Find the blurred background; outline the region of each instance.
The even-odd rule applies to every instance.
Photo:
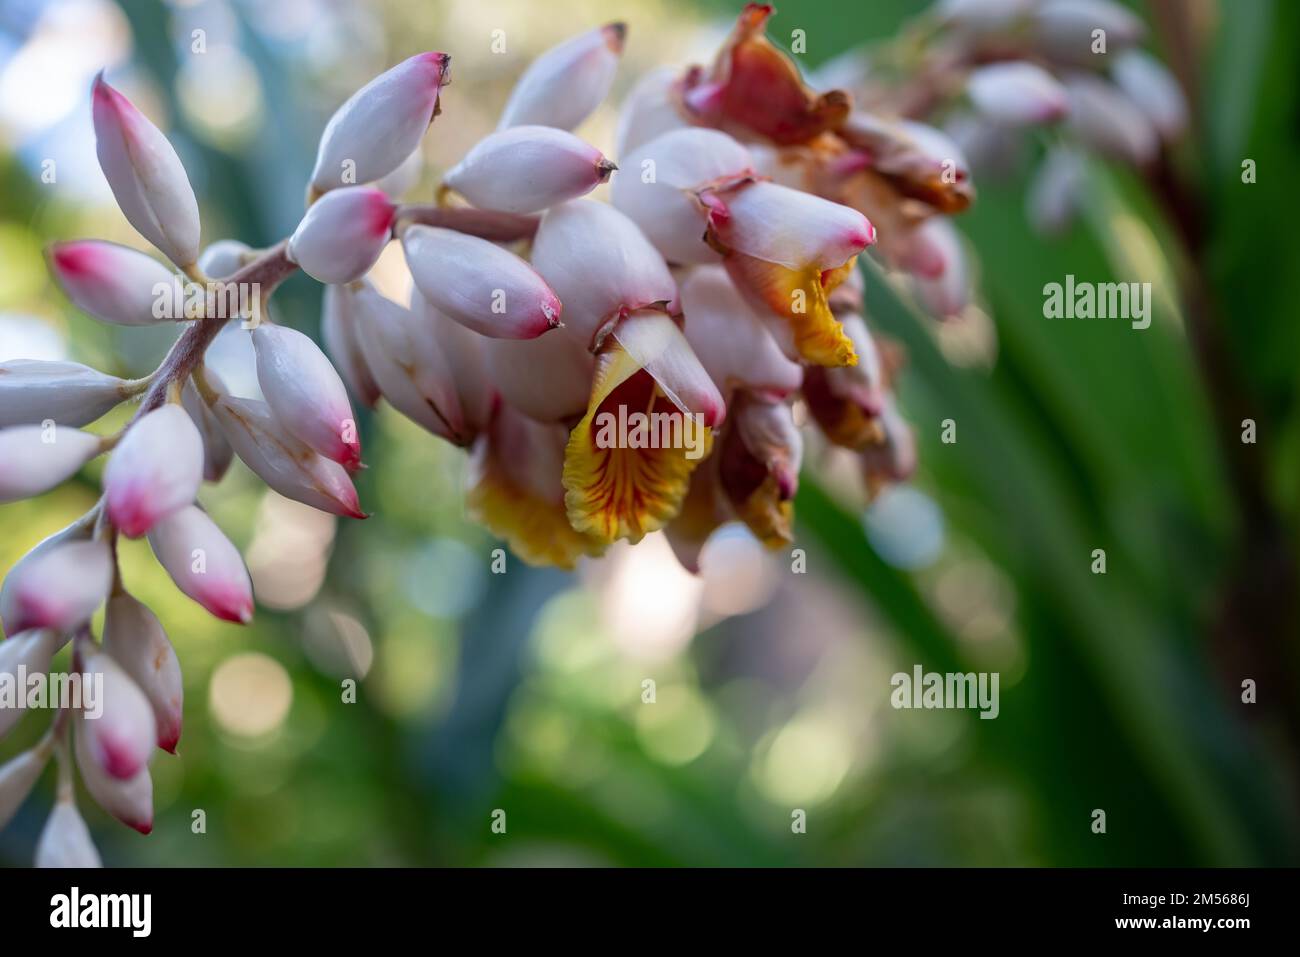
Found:
[[[1147,46],[1161,55],[1184,15],[1210,43],[1177,65],[1196,82],[1193,131],[1175,158],[1194,193],[1162,207],[1131,171],[1096,163],[1084,216],[1053,242],[1027,225],[1025,156],[978,183],[977,204],[957,221],[979,265],[979,309],[971,322],[938,329],[890,284],[868,274],[869,317],[908,352],[899,397],[921,445],[918,475],[868,505],[846,463],[823,449],[811,454],[797,507],[804,574],[789,553],[768,554],[740,527],[724,529],[707,549],[701,577],[684,573],[659,535],[570,574],[489,563],[496,542],[464,515],[464,455],[385,408],[360,422],[369,467],[358,483],[369,521],[343,523],[276,496],[239,465],[201,500],[246,555],[260,603],[250,628],[218,623],[178,593],[142,543],[123,543],[125,584],[162,619],[182,660],[187,698],[180,754],[155,759],[156,831],[144,839],[79,800],[107,865],[1271,865],[1300,863],[1297,786],[1300,703],[1293,556],[1300,527],[1300,443],[1294,199],[1300,6],[1281,0],[1134,4],[1133,8],[1158,24]],[[650,67],[708,61],[740,5],[686,0],[371,0],[121,0],[0,0],[0,359],[68,357],[126,377],[151,371],[175,335],[168,327],[113,329],[75,311],[47,277],[41,250],[54,239],[95,237],[142,245],[116,208],[95,160],[87,91],[99,68],[166,131],[184,160],[202,207],[205,243],[228,236],[262,247],[293,231],[321,127],[339,101],[388,65],[427,48],[454,55],[453,79],[405,197],[429,201],[440,172],[492,127],[514,80],[534,55],[567,36],[612,19],[627,20],[630,38],[613,96],[579,133],[609,149],[621,96]],[[895,33],[921,3],[800,1],[778,10],[770,34],[777,43],[804,29],[808,67]],[[1097,281],[1140,278],[1156,287],[1153,326],[1043,319],[1042,287],[1071,273]],[[1001,715],[891,709],[889,676],[913,669],[1000,673]],[[43,498],[0,507],[0,570],[97,500],[98,466]],[[27,866],[50,803],[53,772],[0,837],[0,865]],[[315,334],[320,288],[299,275],[275,296],[277,319]],[[0,746],[0,761],[36,739],[47,722],[31,715]],[[216,347],[228,383],[244,366],[243,339],[224,335]],[[1181,247],[1169,209],[1199,216],[1200,244]],[[1203,287],[1189,302],[1170,277],[1189,267]],[[402,269],[380,262],[378,282],[401,298]],[[1258,444],[1240,443],[1240,409],[1257,420]],[[1257,183],[1241,183],[1244,158],[1258,163]],[[939,441],[946,418],[957,421],[957,443]],[[506,811],[507,834],[491,831],[494,809]],[[794,810],[807,812],[806,834],[791,832]],[[1092,574],[1096,548],[1106,550],[1106,574]],[[1106,834],[1093,833],[1093,810],[1106,811]],[[1257,682],[1256,703],[1242,703],[1244,680]]]

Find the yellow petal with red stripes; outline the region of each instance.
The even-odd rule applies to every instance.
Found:
[[[712,441],[711,430],[692,415],[685,414],[665,396],[653,378],[616,341],[612,341],[599,357],[587,414],[571,432],[565,454],[563,481],[568,518],[574,529],[606,543],[625,538],[634,543],[671,521],[679,513],[693,469],[708,455]],[[621,433],[620,426],[638,414],[646,416],[648,421],[661,423],[647,432],[654,444]],[[671,435],[675,441],[662,441]]]
[[[790,323],[795,347],[801,357],[809,362],[825,366],[853,366],[858,361],[854,346],[831,311],[827,299],[828,295],[854,267],[855,258],[837,268],[823,271],[812,265],[794,269],[733,252],[727,256],[726,265],[738,288],[761,301],[766,307]]]

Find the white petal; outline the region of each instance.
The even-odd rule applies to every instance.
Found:
[[[101,321],[119,325],[147,325],[170,319],[183,319],[184,315],[174,315],[170,304],[180,300],[175,291],[180,282],[171,270],[144,253],[114,243],[86,240],[53,244],[48,254],[51,271],[70,300],[78,307]]]
[[[360,466],[360,444],[356,422],[342,380],[327,358],[309,337],[288,327],[262,323],[251,332],[257,357],[258,380],[265,398],[282,427],[324,456],[349,468]]]
[[[780,396],[786,395],[798,389],[802,381],[802,367],[786,357],[755,310],[737,291],[723,268],[714,265],[695,268],[682,285],[682,303],[686,338],[714,382],[726,390],[739,386]]]
[[[16,359],[0,363],[0,428],[21,424],[41,423],[48,419],[67,426],[79,427],[94,421],[126,399],[128,390],[125,381],[73,362]]]
[[[672,303],[677,299],[676,285],[662,257],[630,219],[608,204],[583,199],[551,209],[544,215],[533,244],[532,263],[564,304],[565,332],[590,349],[606,325],[625,312],[655,303]]]
[[[975,106],[984,114],[995,122],[1011,126],[1045,124],[1061,119],[1068,111],[1068,102],[1065,89],[1050,73],[1035,64],[1022,61],[1010,61],[984,66],[974,71],[967,80],[967,92]]]
[[[152,781],[148,768],[144,766],[132,777],[125,779],[112,776],[100,766],[94,754],[89,727],[94,724],[79,712],[74,716],[72,729],[75,759],[83,784],[97,804],[124,824],[146,835],[153,830],[153,792]]]
[[[119,591],[107,602],[103,634],[103,648],[127,673],[148,699],[155,717],[158,746],[174,754],[181,732],[183,713],[183,689],[181,669],[174,649],[158,619],[149,608],[124,591]]]
[[[666,396],[683,411],[703,415],[703,424],[710,427],[721,423],[725,415],[725,404],[717,387],[693,352],[686,338],[673,320],[661,312],[645,310],[629,315],[614,328],[613,335],[624,348],[654,379]]]
[[[203,477],[204,451],[202,436],[189,415],[179,404],[167,403],[133,423],[109,458],[103,477],[108,518],[126,537],[136,538],[146,533],[156,521],[193,501]]]
[[[571,131],[591,114],[607,95],[617,70],[626,31],[622,23],[611,23],[571,38],[541,54],[527,68],[514,88],[503,112],[499,129],[533,123]]]
[[[147,697],[121,666],[101,649],[86,654],[81,669],[100,688],[101,700],[94,702],[95,712],[83,707],[87,718],[84,726],[89,754],[97,765],[113,778],[124,781],[132,779],[145,767],[157,743],[157,729],[152,707]]]
[[[56,486],[72,476],[87,462],[100,452],[101,439],[97,436],[66,427],[27,425],[0,430],[0,504],[38,495]]]
[[[101,868],[102,863],[84,821],[69,797],[57,801],[39,838],[35,856],[35,865],[39,868]]]
[[[103,541],[62,543],[42,550],[28,561],[17,564],[10,572],[0,599],[0,615],[3,619],[6,634],[11,635],[34,628],[49,628],[66,631],[85,623],[104,600],[111,584],[113,563],[108,545]]]
[[[252,619],[254,605],[251,582],[242,558],[237,550],[205,512],[191,504],[161,521],[151,530],[148,539],[153,552],[180,590],[221,620],[245,624]]]
[[[96,79],[93,92],[93,118],[98,159],[119,206],[134,228],[177,265],[185,267],[195,263],[199,252],[200,224],[198,205],[181,161],[166,137],[121,94],[104,82],[101,74]]]
[[[376,187],[362,186],[339,189],[325,195],[311,206],[289,240],[287,256],[315,279],[325,283],[343,283],[360,279],[375,264],[391,237],[391,231],[396,209],[386,195]]]
[[[711,182],[742,176],[752,169],[753,159],[746,149],[729,136],[716,130],[689,128],[669,132],[654,139],[622,158],[623,168],[612,184],[611,200],[618,209],[633,220],[668,261],[676,263],[715,263],[720,256],[704,242],[705,215],[691,193]]]
[[[344,186],[378,180],[394,170],[415,150],[435,115],[440,90],[447,78],[448,55],[437,52],[426,52],[410,58],[377,77],[358,91],[337,110],[323,132],[311,181],[316,192],[321,193]]]
[[[428,303],[450,318],[483,335],[496,338],[531,339],[561,324],[561,301],[534,268],[515,255],[488,241],[444,228],[414,225],[403,231],[402,242],[415,285]]]
[[[464,158],[446,174],[443,182],[478,208],[520,214],[537,212],[559,203],[585,195],[608,179],[615,166],[594,147],[566,131],[545,126],[529,125],[509,128],[489,135],[475,145]]]

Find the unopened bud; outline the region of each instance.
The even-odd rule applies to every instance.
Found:
[[[192,502],[202,480],[204,464],[203,439],[191,418],[179,404],[168,403],[143,416],[131,426],[109,458],[103,478],[108,518],[126,537],[137,538],[144,534],[161,518]]]

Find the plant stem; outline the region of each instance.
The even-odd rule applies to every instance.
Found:
[[[464,207],[442,207],[432,204],[413,204],[399,207],[394,231],[396,236],[403,223],[415,223],[451,229],[494,242],[507,242],[531,238],[536,232],[540,217],[482,210]]]
[[[173,383],[183,383],[185,379],[202,360],[206,350],[227,322],[225,317],[206,316],[193,324],[178,338],[155,374],[132,422],[163,404]],[[268,296],[286,278],[299,268],[287,258],[287,242],[281,242],[228,278],[218,281],[224,285],[250,284],[256,289],[258,300]]]

